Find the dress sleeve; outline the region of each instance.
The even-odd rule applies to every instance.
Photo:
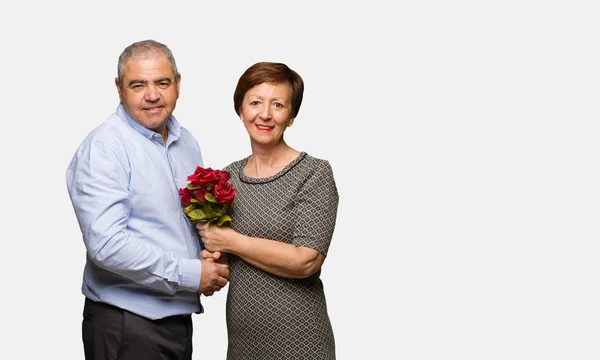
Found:
[[[293,245],[311,248],[320,252],[326,256],[331,241],[335,226],[339,199],[337,189],[330,164],[324,160],[319,160],[317,164],[296,196],[296,202],[294,208],[295,222],[293,240]]]

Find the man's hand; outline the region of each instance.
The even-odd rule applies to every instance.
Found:
[[[201,255],[201,264],[202,270],[200,283],[198,291],[199,292],[206,296],[211,296],[227,284],[229,277],[229,264],[216,261],[214,260],[215,254],[211,254],[209,258],[206,253],[205,255]],[[218,254],[217,259],[218,260],[222,258],[222,254]]]
[[[219,263],[225,264],[229,264],[229,257],[228,253],[216,252],[211,252],[205,249],[201,251],[201,259],[208,259],[212,258],[215,261]]]

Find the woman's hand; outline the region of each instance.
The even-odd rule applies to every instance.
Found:
[[[221,227],[200,222],[196,225],[199,234],[206,250],[213,253],[220,252],[230,252],[231,242],[235,234],[234,230],[225,226]]]

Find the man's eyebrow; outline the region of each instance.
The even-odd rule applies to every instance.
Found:
[[[132,80],[128,83],[128,86],[130,86],[138,84],[146,84],[147,82],[143,80],[134,80],[136,79]]]
[[[164,82],[165,81],[172,82],[172,79],[169,77],[162,77],[164,78],[160,78],[154,81],[156,83]]]
[[[144,80],[140,80],[134,79],[135,80],[131,80],[128,84],[128,86],[130,86],[138,84],[147,84],[148,82]],[[172,81],[173,80],[169,77],[165,77],[161,78],[154,80],[154,83],[158,83],[167,81],[171,83]]]

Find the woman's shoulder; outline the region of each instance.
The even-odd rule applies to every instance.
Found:
[[[337,189],[333,171],[330,162],[325,159],[312,156],[305,153],[302,161],[303,165],[301,166],[303,174],[302,178],[304,183],[302,193],[311,193],[315,191],[320,192],[320,196],[324,198],[325,194],[329,194],[337,199]]]
[[[332,171],[330,162],[329,161],[325,159],[312,156],[307,153],[303,153],[304,157],[303,162],[306,168],[316,171],[325,171],[330,172]]]
[[[238,171],[243,168],[245,164],[248,160],[249,156],[244,158],[233,162],[223,168],[223,170],[231,172]]]

